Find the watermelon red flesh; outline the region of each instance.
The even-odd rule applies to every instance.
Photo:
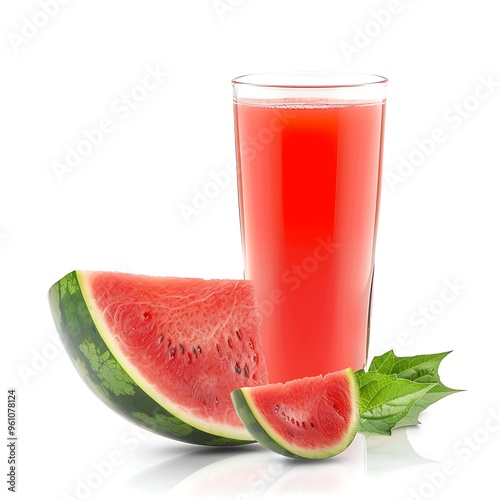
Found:
[[[323,376],[311,377],[258,387],[244,388],[233,393],[233,399],[242,419],[256,439],[273,450],[288,456],[298,456],[308,458],[323,458],[340,452],[351,442],[357,430],[358,417],[358,391],[352,370],[348,369]]]
[[[259,408],[263,417],[272,427],[280,437],[287,441],[292,441],[296,447],[315,449],[324,446],[324,442],[337,442],[342,438],[346,429],[346,424],[351,420],[353,412],[350,381],[339,373],[332,373],[322,377],[294,380],[277,387],[272,385],[262,387],[257,390],[251,391],[251,399],[254,405]],[[305,394],[307,399],[307,405],[300,407],[296,402],[303,400]]]
[[[258,320],[252,282],[237,280],[209,280],[178,278],[163,278],[102,272],[78,272],[79,280],[91,313],[106,343],[125,369],[153,399],[164,405],[173,414],[194,426],[198,425],[206,430],[213,430],[220,426],[245,430],[232,404],[230,393],[236,388],[268,383],[258,332]]]

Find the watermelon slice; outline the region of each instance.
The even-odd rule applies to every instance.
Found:
[[[232,394],[233,402],[241,419],[254,438],[271,450],[286,456],[295,458],[321,459],[337,455],[346,449],[355,437],[359,420],[359,390],[353,371],[349,368],[345,370],[314,377],[308,377],[283,383],[237,389]]]
[[[179,278],[164,278],[108,272],[73,271],[53,285],[48,293],[54,320],[63,342],[77,370],[93,391],[109,406],[134,423],[162,435],[185,442],[209,445],[230,445],[254,441],[239,419],[231,400],[231,391],[243,386],[252,386],[269,383],[258,330],[258,319],[252,282],[239,280],[210,280]]]

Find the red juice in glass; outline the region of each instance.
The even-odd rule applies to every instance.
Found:
[[[330,93],[316,87],[305,95],[290,94],[290,88],[279,84],[280,92],[264,94],[262,86],[257,89],[257,98],[236,94],[234,109],[235,117],[240,215],[246,278],[254,281],[261,321],[264,350],[271,383],[316,375],[350,367],[357,371],[366,364],[370,307],[378,208],[379,204],[385,103],[385,79],[380,79],[384,89],[371,98],[365,99],[357,86],[347,99],[340,99],[338,86]],[[302,83],[298,88],[299,93],[305,89]]]

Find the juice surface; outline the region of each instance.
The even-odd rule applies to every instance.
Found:
[[[245,264],[245,277],[254,281],[262,324],[263,344],[271,383],[340,370],[349,366],[355,370],[362,368],[366,362],[369,313],[381,173],[382,141],[385,103],[351,103],[319,102],[307,105],[291,102],[262,101],[235,104],[236,134],[240,212]]]

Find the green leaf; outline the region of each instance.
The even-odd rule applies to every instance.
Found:
[[[360,391],[360,431],[363,432],[390,435],[393,428],[401,421],[407,417],[416,401],[433,388],[437,384],[416,382],[404,379],[399,379],[396,375],[382,374],[374,372],[365,372],[361,370],[356,373]]]
[[[441,362],[451,351],[440,353],[425,355],[421,355],[406,357],[397,357],[392,350],[380,356],[374,357],[368,371],[385,374],[396,374],[398,378],[402,378],[419,382],[426,382],[430,379],[434,382],[439,382],[438,369]]]
[[[367,372],[371,372],[389,375],[395,374],[398,378],[409,380],[420,383],[435,383],[434,387],[428,391],[420,398],[416,401],[406,416],[397,423],[394,427],[400,427],[419,424],[419,417],[420,413],[432,404],[449,395],[461,391],[449,388],[441,382],[438,370],[441,362],[451,351],[433,354],[420,355],[407,357],[397,357],[392,350],[382,355],[374,357]]]

